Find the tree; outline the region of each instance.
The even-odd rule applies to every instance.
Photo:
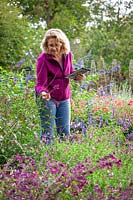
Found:
[[[82,5],[85,3],[85,0],[78,0],[80,1],[74,0],[38,0],[9,0],[10,2],[18,7],[22,7],[22,13],[28,17],[32,22],[38,22],[39,20],[46,21],[47,28],[52,28],[54,27],[63,29],[63,30],[68,36],[73,38],[79,35],[80,31],[84,29],[87,22],[89,18],[90,14],[89,8]]]
[[[20,59],[25,60],[24,65],[32,64],[31,63],[31,59],[32,61],[33,57],[29,56],[29,57],[25,54],[29,55],[28,52],[29,52],[33,55],[35,60],[40,51],[40,45],[42,38],[44,34],[44,30],[41,26],[41,25],[34,26],[23,16],[21,16],[21,11],[13,5],[9,5],[6,0],[0,4],[1,11],[0,22],[0,37],[1,41],[0,46],[0,53],[1,57],[0,64],[4,67],[10,67],[10,65],[14,65],[12,66],[15,67],[15,65]]]
[[[106,2],[103,7],[99,7],[96,13],[96,6],[97,4],[93,4],[91,11],[93,12],[92,19],[93,17],[93,24],[91,20],[88,25],[89,25],[81,35],[80,33],[80,40],[81,42],[78,48],[79,50],[80,48],[82,53],[85,49],[87,53],[90,49],[95,60],[98,60],[100,56],[104,57],[105,60],[108,65],[110,65],[113,59],[117,59],[121,64],[124,70],[128,71],[129,62],[132,57],[132,11],[130,10],[131,6],[131,1],[128,2],[125,6],[126,7],[121,7],[122,1],[116,1],[113,5],[110,4]],[[97,5],[99,6],[103,6],[99,4]]]
[[[3,1],[0,5],[1,14],[0,19],[0,36],[1,40],[0,47],[0,51],[1,59],[0,64],[6,66],[9,64],[13,64],[21,58],[23,54],[23,48],[25,41],[24,37],[26,29],[27,24],[28,25],[24,17],[20,19],[19,17],[20,11],[16,8],[15,7],[8,4],[7,1]]]

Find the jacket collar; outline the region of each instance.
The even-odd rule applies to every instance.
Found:
[[[46,53],[45,52],[45,56],[47,60],[49,60],[54,59],[54,56],[50,54]],[[66,54],[63,54],[63,59],[67,58],[66,57]]]

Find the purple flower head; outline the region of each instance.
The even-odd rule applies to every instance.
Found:
[[[110,84],[109,83],[106,87],[106,88],[108,92],[111,88]]]
[[[84,122],[81,121],[80,124],[80,125],[81,130],[84,126]]]
[[[115,110],[113,106],[112,111],[111,118],[114,118]]]
[[[112,71],[115,72],[120,71],[118,70],[122,67],[120,66],[116,66],[112,68]]]
[[[131,141],[133,141],[133,131],[128,135],[128,139]]]
[[[127,126],[130,127],[131,123],[130,118],[128,120]]]
[[[90,112],[88,114],[88,125],[92,125],[92,116]]]
[[[80,86],[81,89],[85,89],[88,85],[88,83],[83,84],[85,85]]]
[[[15,66],[18,67],[25,62],[25,58],[22,58],[20,61],[19,60]]]
[[[121,167],[122,163],[121,160],[117,160],[115,163],[117,164],[117,167]]]
[[[100,118],[99,127],[102,127],[103,125],[103,117],[101,115]]]
[[[29,51],[25,53],[27,55],[25,56],[30,56],[31,54],[31,52]]]
[[[49,157],[49,153],[47,151],[44,155],[45,159],[47,157]]]
[[[97,183],[94,188],[94,192],[99,193],[97,194],[102,195],[102,191],[99,185]]]
[[[16,77],[14,77],[13,81],[14,79],[14,84],[15,86],[18,81],[18,78]]]
[[[119,116],[118,118],[118,123],[117,121],[118,126],[121,126],[123,121],[122,120]]]
[[[27,83],[32,80],[34,80],[34,75],[32,73],[30,76],[29,74],[26,78],[26,83]]]
[[[81,121],[80,123],[80,127],[82,130],[83,135],[84,133],[84,136],[86,136],[86,132],[85,123]]]
[[[52,144],[53,134],[49,132],[44,132],[42,136],[41,137],[42,142],[48,145],[51,145]]]
[[[24,160],[18,153],[15,157],[17,161],[19,161],[21,164]]]
[[[98,92],[100,96],[104,96],[105,94],[104,88],[99,88]]]
[[[83,60],[79,60],[75,65],[74,63],[74,67],[77,68],[82,68],[84,65],[84,61]]]
[[[106,74],[110,74],[109,75],[112,73],[110,72],[112,71],[108,70],[107,69]]]
[[[31,50],[25,53],[27,57],[28,56],[31,56],[33,58],[34,57],[32,51]]]
[[[59,173],[59,169],[56,167],[49,167],[50,172],[55,175],[57,175]]]
[[[80,87],[81,89],[85,89],[85,85],[81,85]]]
[[[126,125],[126,114],[125,112],[123,121],[122,126],[125,127]]]

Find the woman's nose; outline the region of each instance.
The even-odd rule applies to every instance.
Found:
[[[56,47],[54,46],[51,48],[54,50],[56,50]]]

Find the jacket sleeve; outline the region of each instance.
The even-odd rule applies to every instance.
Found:
[[[70,70],[70,74],[75,71],[74,67],[73,66],[73,56],[71,52],[70,51],[70,55],[71,65]]]
[[[39,94],[43,91],[48,92],[48,73],[47,68],[44,57],[43,56],[39,56],[41,57],[38,57],[36,65],[36,84],[35,89],[38,94]]]

